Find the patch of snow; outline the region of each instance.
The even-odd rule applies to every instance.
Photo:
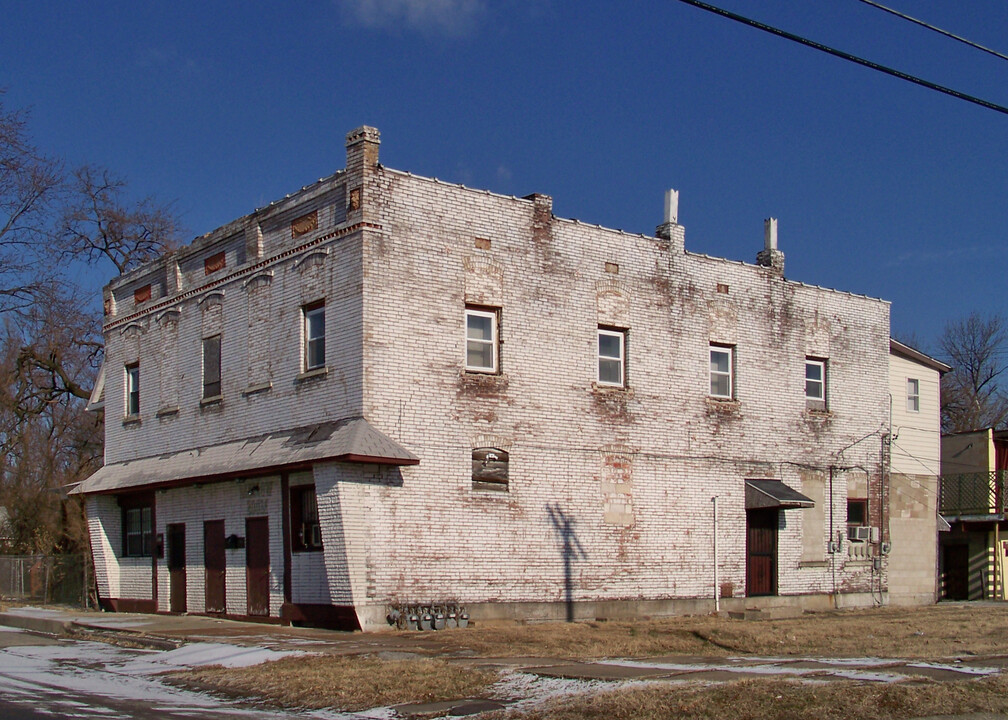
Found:
[[[945,670],[960,673],[966,675],[988,676],[995,675],[1000,673],[1000,669],[994,667],[966,666],[954,664],[947,664],[927,662],[914,662],[905,664],[909,668],[927,668]]]
[[[231,668],[251,666],[293,655],[302,655],[301,651],[280,651],[251,646],[238,646],[219,643],[192,643],[173,650],[150,653],[109,668],[118,672],[141,675],[157,673],[175,669],[213,665],[218,665]]]

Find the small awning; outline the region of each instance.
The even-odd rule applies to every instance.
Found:
[[[746,479],[745,484],[745,509],[777,508],[781,509],[804,508],[810,508],[814,506],[814,501],[786,485],[782,481],[771,479]]]
[[[216,445],[106,465],[71,490],[70,494],[91,494],[115,492],[126,489],[174,486],[199,481],[210,481],[250,474],[309,465],[321,461],[335,461],[403,466],[419,464],[419,458],[373,427],[362,416],[286,430]]]

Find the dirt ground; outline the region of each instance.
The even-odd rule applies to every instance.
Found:
[[[171,681],[189,687],[245,697],[288,708],[329,707],[348,710],[438,699],[492,697],[497,674],[486,669],[486,659],[531,657],[579,660],[665,656],[740,656],[947,659],[1008,654],[1008,604],[946,604],[904,610],[888,608],[808,614],[793,619],[750,621],[711,616],[695,616],[631,622],[557,623],[518,625],[495,624],[423,634],[424,653],[438,657],[388,660],[372,656],[335,659],[295,658],[245,669],[203,669],[173,674]],[[842,680],[815,683],[779,679],[749,680],[708,685],[662,682],[597,686],[589,693],[486,716],[522,720],[710,718],[731,716],[743,720],[870,717],[901,718],[981,712],[1008,713],[1008,677],[998,676],[949,682],[916,678],[900,683],[870,683]],[[371,687],[361,677],[397,677],[392,687]],[[439,693],[431,693],[430,677],[438,677]]]

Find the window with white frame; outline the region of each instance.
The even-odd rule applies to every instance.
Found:
[[[304,370],[308,371],[325,367],[326,361],[325,334],[325,305],[323,300],[303,306],[304,332]]]
[[[821,359],[806,358],[805,365],[805,391],[806,405],[808,409],[824,410],[826,406],[826,392],[827,388],[826,361]]]
[[[140,378],[139,363],[132,363],[125,365],[125,414],[129,417],[138,416],[140,411]]]
[[[920,408],[919,379],[907,378],[907,410],[910,412],[919,412]]]
[[[465,369],[472,372],[493,373],[498,372],[499,362],[499,348],[498,311],[485,309],[466,308],[465,312],[466,328],[466,354]]]
[[[600,327],[598,331],[598,384],[607,386],[626,387],[626,330],[605,329]]]
[[[733,359],[734,351],[733,347],[710,344],[710,395],[715,398],[722,399],[732,399],[734,390],[733,385]]]

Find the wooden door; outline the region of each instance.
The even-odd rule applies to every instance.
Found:
[[[186,579],[185,524],[168,524],[166,528],[167,534],[167,565],[169,573],[170,607],[170,613],[183,613],[187,612]]]
[[[747,535],[746,562],[747,576],[746,596],[777,595],[777,554],[779,510],[773,509],[747,510]]]
[[[950,600],[969,600],[969,544],[956,544],[943,546],[943,567],[945,578],[944,598]]]
[[[264,517],[246,518],[246,567],[247,589],[247,614],[251,616],[269,616],[269,584],[270,570],[268,518]]]
[[[222,613],[226,611],[226,585],[225,522],[222,520],[204,521],[204,556],[205,578],[205,613]]]

